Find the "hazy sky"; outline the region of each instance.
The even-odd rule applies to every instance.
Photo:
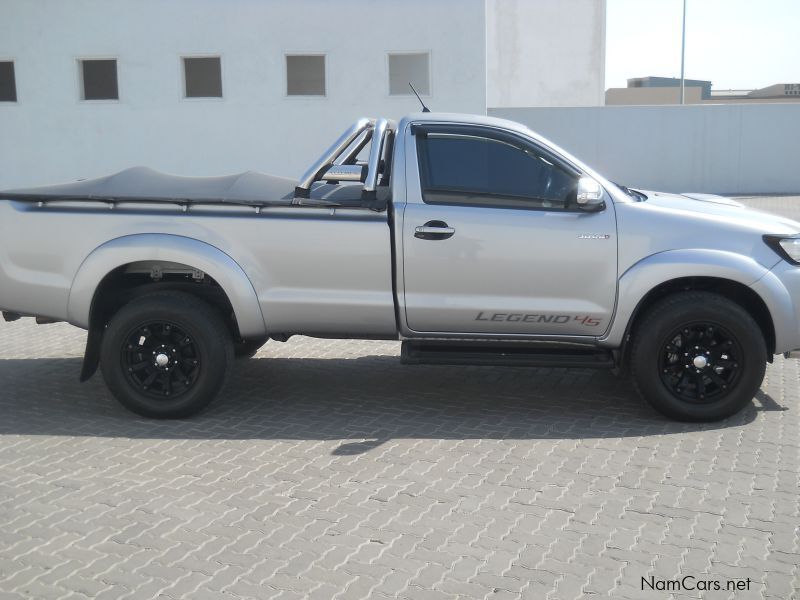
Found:
[[[749,89],[762,87],[775,83],[800,83],[800,0],[687,0],[686,78],[712,80],[715,89]],[[625,87],[627,78],[647,76],[680,76],[681,19],[683,0],[607,0],[607,30],[606,87]]]

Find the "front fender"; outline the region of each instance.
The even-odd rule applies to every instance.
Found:
[[[776,339],[775,350],[778,354],[800,348],[800,329],[797,324],[800,316],[795,300],[800,297],[800,279],[797,267],[784,262],[775,267],[751,287],[764,300],[772,316]]]
[[[640,303],[649,292],[660,285],[672,280],[689,277],[710,277],[734,281],[750,287],[768,274],[770,270],[748,256],[726,251],[706,249],[683,249],[666,251],[649,256],[632,265],[619,279],[618,300],[612,325],[605,337],[599,340],[602,345],[615,348],[621,345],[631,319]],[[780,290],[776,289],[768,296],[761,295],[776,323],[776,310],[781,315],[785,309]]]
[[[202,271],[210,276],[220,285],[232,305],[240,333],[245,338],[260,338],[266,335],[266,328],[257,295],[248,277],[236,261],[216,247],[194,239],[170,234],[138,234],[122,237],[106,242],[90,253],[80,266],[73,280],[69,294],[67,312],[69,322],[79,327],[89,328],[91,307],[95,292],[104,278],[115,269],[133,262],[153,260],[180,263]]]

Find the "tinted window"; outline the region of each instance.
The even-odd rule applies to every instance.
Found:
[[[483,204],[513,207],[546,208],[565,208],[574,192],[577,182],[576,178],[530,148],[499,139],[454,133],[427,133],[418,139],[424,202],[434,203]]]

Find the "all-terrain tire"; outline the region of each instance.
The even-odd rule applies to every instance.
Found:
[[[113,316],[104,333],[101,351],[101,371],[109,389],[121,404],[130,410],[145,417],[163,419],[188,417],[201,411],[216,397],[227,379],[233,358],[233,345],[230,331],[219,313],[212,306],[189,294],[178,292],[159,292],[137,298],[124,306]]]
[[[733,415],[749,404],[763,381],[768,354],[762,331],[751,315],[739,304],[717,294],[700,291],[689,291],[668,296],[651,307],[635,326],[630,356],[631,375],[636,389],[643,398],[662,414],[681,421],[716,421]]]

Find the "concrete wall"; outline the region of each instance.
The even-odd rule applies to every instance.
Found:
[[[487,107],[540,106],[595,106],[604,104],[606,0],[486,0],[487,34]]]
[[[133,165],[145,165],[180,174],[220,174],[254,169],[297,177],[355,118],[365,115],[397,117],[419,109],[413,96],[389,96],[387,52],[427,51],[431,53],[431,94],[426,100],[434,109],[478,113],[486,110],[485,0],[404,0],[400,2],[353,0],[287,2],[278,0],[0,0],[0,58],[15,60],[18,103],[0,103],[0,189],[104,175]],[[285,52],[327,53],[327,97],[286,97]],[[221,55],[223,99],[183,99],[181,55]],[[96,57],[118,59],[120,101],[81,101],[77,60]]]
[[[800,193],[800,104],[737,104],[731,105],[658,106],[630,106],[583,108],[510,108],[489,110],[491,115],[522,122],[591,165],[610,179],[634,187],[666,191],[744,194],[757,193]]]

